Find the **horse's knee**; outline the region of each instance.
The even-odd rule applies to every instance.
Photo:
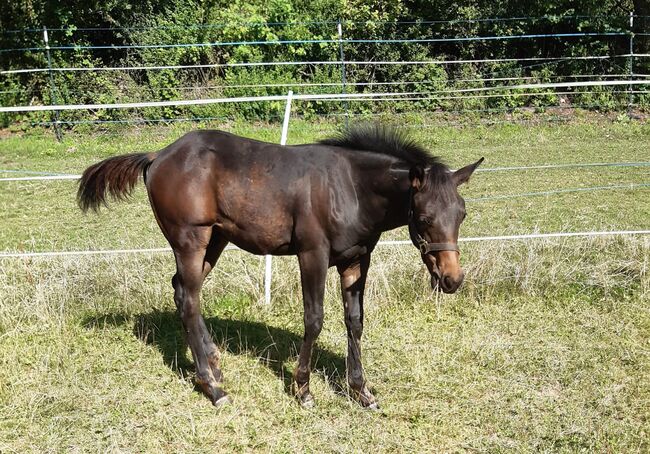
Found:
[[[174,295],[174,301],[178,312],[182,320],[187,320],[194,317],[199,313],[200,309],[198,297],[196,297],[192,292],[186,291],[188,290],[179,284],[176,288]]]
[[[314,338],[318,336],[322,330],[323,324],[323,314],[306,314],[304,319],[305,323],[305,337],[310,337]]]
[[[199,303],[197,298],[190,297],[190,296],[186,294],[177,301],[175,297],[175,301],[177,306],[178,312],[182,320],[187,320],[191,319],[200,314],[200,308]]]
[[[188,285],[188,280],[182,279],[178,272],[177,272],[172,279],[172,285],[174,288],[174,301],[179,314],[183,320],[193,317],[199,313],[199,300],[200,286],[195,285],[191,280]]]

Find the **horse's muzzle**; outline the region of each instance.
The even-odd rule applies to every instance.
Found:
[[[432,289],[443,292],[449,294],[455,293],[461,285],[463,281],[464,277],[464,273],[461,271],[460,275],[456,278],[449,275],[443,275],[441,276],[437,273],[431,273],[431,285]]]

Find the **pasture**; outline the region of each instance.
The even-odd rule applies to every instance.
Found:
[[[389,452],[395,451],[474,452],[647,452],[650,447],[650,236],[619,236],[460,243],[467,280],[455,296],[431,293],[428,275],[414,246],[377,246],[370,267],[362,348],[366,374],[382,408],[379,412],[364,411],[346,395],[345,369],[346,338],[337,272],[330,270],[326,292],[324,329],[318,340],[312,385],[317,406],[309,411],[300,407],[287,390],[302,335],[302,304],[296,258],[275,258],[272,305],[263,306],[263,259],[240,251],[226,251],[203,287],[203,314],[223,354],[225,385],[235,402],[217,410],[193,384],[193,368],[172,299],[172,253],[71,256],[38,258],[0,258],[0,451],[156,451]],[[467,202],[468,217],[461,228],[461,237],[554,232],[649,229],[650,220],[650,166],[571,167],[477,172],[461,191]],[[420,141],[454,167],[486,157],[483,168],[590,163],[650,162],[650,124],[590,121],[553,125],[432,126],[408,119]],[[7,252],[166,247],[140,184],[132,200],[112,205],[98,214],[82,215],[75,204],[75,181],[0,181],[0,249]],[[61,144],[45,133],[7,136],[0,140],[0,177],[16,176],[16,169],[79,174],[88,164],[115,154],[158,150],[192,127],[178,126],[112,130],[102,134],[68,133]],[[288,144],[311,142],[334,131],[334,123],[291,121]],[[217,126],[245,136],[278,142],[280,125],[233,123]],[[408,239],[406,228],[384,234],[383,239]]]

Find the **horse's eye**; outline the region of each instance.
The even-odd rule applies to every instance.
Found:
[[[431,225],[432,223],[431,219],[427,217],[421,217],[420,216],[419,221],[422,224]]]

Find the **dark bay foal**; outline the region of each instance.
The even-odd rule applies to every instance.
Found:
[[[304,337],[294,375],[295,395],[304,406],[314,405],[309,383],[312,348],[322,328],[324,291],[327,268],[336,266],[340,276],[348,340],[347,370],[351,394],[364,407],[377,408],[376,399],[367,388],[362,366],[360,345],[363,327],[363,295],[371,254],[382,232],[408,224],[411,237],[431,275],[431,286],[447,293],[455,292],[463,280],[457,244],[459,227],[465,216],[465,204],[456,187],[466,181],[482,160],[453,172],[436,158],[397,130],[375,125],[364,125],[348,129],[338,137],[313,144],[282,146],[240,137],[220,131],[209,130],[190,132],[157,153],[123,155],[109,158],[86,169],[79,183],[78,202],[83,211],[99,209],[110,198],[121,199],[129,195],[142,173],[155,217],[175,256],[177,271],[172,280],[175,301],[196,366],[196,381],[216,406],[229,400],[222,386],[223,377],[219,364],[220,355],[201,314],[199,299],[202,283],[229,242],[253,254],[297,255],[300,268],[304,307]]]

